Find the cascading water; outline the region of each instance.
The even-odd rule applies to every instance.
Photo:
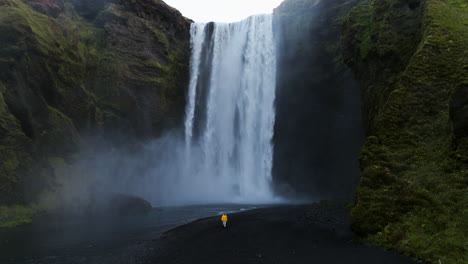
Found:
[[[272,15],[257,15],[237,23],[194,23],[191,27],[191,42],[192,46],[191,73],[185,124],[185,161],[182,172],[176,184],[186,185],[185,198],[198,200],[200,195],[210,201],[223,202],[227,201],[244,202],[266,202],[272,200],[271,179],[273,147],[272,141],[275,118],[274,102],[275,98],[276,60],[275,42],[273,36],[273,22]],[[189,190],[199,190],[198,194]]]
[[[248,203],[252,204],[282,202],[280,198],[274,197],[272,189],[273,135],[275,119],[276,57],[276,43],[273,36],[273,15],[257,15],[237,23],[194,23],[191,27],[192,56],[191,61],[191,73],[186,107],[185,136],[170,132],[145,145],[141,152],[113,152],[96,157],[92,166],[88,165],[86,160],[84,167],[93,169],[93,175],[89,181],[80,176],[77,181],[67,181],[62,188],[67,201],[75,201],[82,196],[84,205],[96,197],[104,197],[112,193],[126,193],[142,197],[156,206],[163,206],[216,203]]]

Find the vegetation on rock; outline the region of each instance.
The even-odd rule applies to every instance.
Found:
[[[76,159],[81,152],[91,156],[96,142],[112,147],[135,145],[141,140],[158,136],[164,127],[176,126],[183,117],[184,93],[188,77],[189,43],[189,21],[178,12],[159,0],[122,1],[118,0],[88,1],[62,0],[0,0],[0,205],[23,204],[9,209],[2,207],[2,212],[7,212],[8,217],[1,217],[0,222],[10,221],[17,211],[19,219],[28,218],[33,209],[18,210],[22,205],[36,203],[40,197],[49,196],[43,192],[54,192],[58,187],[63,173],[69,173],[64,169],[57,169],[57,159],[66,167]],[[77,172],[74,177],[85,177]]]
[[[465,263],[467,246],[468,168],[466,146],[467,98],[466,94],[468,73],[468,7],[464,1],[416,0],[391,0],[379,1],[362,1],[348,14],[345,24],[343,47],[347,63],[353,68],[361,82],[362,97],[367,139],[360,156],[362,175],[351,214],[353,230],[376,244],[434,263]]]
[[[352,228],[358,234],[375,244],[433,263],[465,263],[467,250],[468,210],[468,79],[468,4],[462,0],[379,0],[341,1],[287,0],[274,12],[281,20],[288,19],[284,37],[293,42],[301,39],[301,45],[280,51],[299,54],[283,74],[295,74],[307,64],[303,58],[310,59],[311,50],[318,49],[323,56],[312,58],[320,65],[333,65],[323,73],[311,66],[308,73],[301,73],[300,82],[308,82],[307,76],[324,80],[331,76],[335,78],[344,72],[343,62],[351,67],[360,83],[363,119],[366,136],[366,141],[359,156],[362,173],[351,211]],[[302,91],[301,84],[289,78],[284,85],[302,96],[309,94]],[[329,84],[327,92],[336,88],[337,82]],[[341,29],[341,37],[331,37]],[[325,27],[328,31],[318,30],[314,27]],[[278,101],[287,100],[280,96]]]
[[[14,227],[25,224],[31,223],[33,216],[39,211],[34,207],[28,207],[21,205],[14,205],[9,207],[5,206],[0,206],[0,228],[9,228]]]

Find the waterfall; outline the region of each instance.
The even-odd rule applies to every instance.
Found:
[[[271,187],[273,152],[272,142],[275,117],[274,107],[276,79],[276,54],[273,33],[273,22],[272,15],[256,15],[237,23],[194,23],[191,27],[191,45],[192,49],[191,66],[191,73],[186,111],[185,130],[185,160],[178,184],[187,185],[186,191],[190,188],[199,190],[199,194],[193,192],[193,200],[199,195],[216,202],[256,202],[272,200],[273,196]],[[192,191],[187,191],[189,196]]]

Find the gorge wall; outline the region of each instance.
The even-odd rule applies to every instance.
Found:
[[[343,17],[358,1],[308,1],[286,0],[274,11],[278,50],[278,78],[276,106],[277,115],[275,128],[274,143],[275,148],[273,172],[278,191],[286,194],[291,191],[316,199],[341,199],[350,200],[358,182],[359,166],[357,158],[363,139],[363,135],[360,108],[360,96],[358,84],[349,68],[345,64],[340,50],[341,22]]]
[[[468,86],[468,7],[465,0],[377,0],[343,1],[288,0],[275,10],[283,40],[279,63],[277,107],[277,123],[275,133],[275,179],[296,189],[323,198],[315,186],[330,194],[337,191],[356,190],[351,212],[352,229],[358,234],[374,243],[432,263],[462,263],[466,262],[468,162],[467,158]],[[351,168],[352,153],[361,143],[348,141],[358,137],[356,112],[349,111],[359,99],[350,89],[359,89],[365,142],[359,153],[360,177]],[[355,85],[344,64],[351,68],[360,85]],[[351,184],[356,180],[357,185],[348,189],[340,183]],[[348,140],[342,144],[339,138]],[[346,131],[340,135],[340,129]]]
[[[188,75],[190,24],[178,11],[157,0],[108,1],[52,0],[0,0],[0,204],[8,204],[35,201],[42,190],[56,188],[61,169],[79,159],[80,153],[93,159],[96,146],[104,146],[108,149],[119,148],[135,148],[141,140],[159,135],[163,127],[173,127],[182,123]]]
[[[468,115],[467,107],[468,55],[468,8],[466,1],[414,0],[387,0],[383,1],[360,1],[347,16],[344,23],[344,32],[342,45],[346,63],[351,66],[360,82],[363,114],[367,139],[359,156],[362,173],[351,215],[353,230],[378,244],[436,263],[440,260],[444,263],[463,263],[466,259],[466,231],[468,180],[466,142]]]

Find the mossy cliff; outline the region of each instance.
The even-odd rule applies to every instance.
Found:
[[[351,66],[361,82],[362,106],[367,138],[360,155],[362,174],[351,214],[353,231],[378,244],[433,263],[466,263],[468,219],[468,154],[467,150],[468,120],[468,4],[461,0],[369,0],[364,0],[351,10],[344,23],[343,48],[347,64]]]
[[[80,152],[92,155],[95,144],[117,147],[136,144],[141,140],[157,136],[163,129],[181,123],[185,101],[185,90],[188,77],[189,45],[189,22],[177,11],[158,0],[106,1],[42,0],[0,0],[0,205],[35,202],[40,193],[48,189],[53,189],[57,176],[57,162],[72,163]]]
[[[316,179],[306,182],[322,187],[326,181],[320,181],[319,169],[334,158],[326,153],[335,153],[340,159],[350,144],[330,141],[332,133],[325,133],[320,145],[314,144],[317,131],[333,126],[341,116],[331,112],[348,100],[355,100],[347,90],[354,87],[339,84],[353,79],[345,77],[347,64],[359,81],[364,132],[366,139],[359,156],[361,175],[351,208],[352,229],[361,236],[375,244],[434,263],[466,263],[468,218],[468,3],[462,0],[369,0],[347,1],[287,0],[274,12],[282,24],[286,46],[281,50],[280,59],[290,59],[288,66],[280,70],[277,105],[278,111],[277,130],[282,121],[286,129],[275,131],[275,137],[294,127],[293,139],[283,147],[275,141],[275,159],[278,148],[298,150],[302,148],[315,149],[307,158],[311,163],[308,177]],[[284,101],[295,99],[285,111],[290,114],[302,101],[302,110],[281,120]],[[289,155],[293,169],[303,162],[298,156]],[[350,181],[330,174],[326,179],[335,179],[335,185]],[[312,119],[304,119],[307,113],[316,111]],[[341,145],[342,149],[327,150],[335,145]],[[287,177],[296,177],[292,169]],[[293,142],[296,138],[301,138],[299,145]],[[323,121],[321,115],[333,120]],[[293,124],[296,119],[302,120],[298,125]],[[301,44],[293,47],[291,41]],[[314,110],[319,104],[323,104],[319,110]],[[322,91],[312,92],[319,86]],[[309,120],[319,120],[311,125]],[[305,132],[309,138],[300,136]],[[345,177],[353,177],[351,173]]]

